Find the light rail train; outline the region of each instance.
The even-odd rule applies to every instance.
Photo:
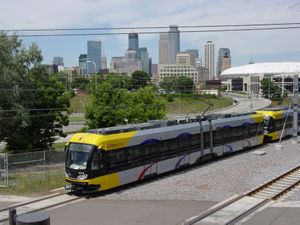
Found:
[[[66,145],[66,156],[65,167],[66,173],[65,180],[71,184],[66,189],[73,192],[90,192],[106,190],[178,169],[201,162],[208,157],[220,156],[245,149],[251,147],[264,144],[264,137],[271,137],[274,141],[279,135],[279,130],[274,131],[272,123],[274,122],[276,128],[283,127],[281,120],[286,116],[290,117],[294,114],[285,110],[277,110],[265,109],[267,110],[242,115],[212,116],[212,119],[195,121],[188,123],[181,121],[182,124],[177,124],[177,121],[165,120],[167,121],[150,121],[146,123],[107,128],[103,128],[90,130],[86,133],[76,133]],[[285,136],[290,135],[290,131],[287,131]],[[286,127],[290,130],[290,124]],[[280,125],[276,124],[280,121]]]
[[[75,134],[67,144],[66,149],[66,181],[70,182],[72,191],[98,191],[110,189],[122,185],[174,170],[197,163],[207,156],[220,156],[224,154],[237,151],[263,143],[264,133],[264,121],[263,114],[252,114],[220,119],[216,119],[177,125],[172,121],[150,121],[149,123],[91,130],[87,133],[81,133]]]

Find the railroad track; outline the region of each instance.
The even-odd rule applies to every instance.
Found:
[[[70,195],[63,193],[56,193],[58,194],[54,194],[42,197],[37,199],[31,200],[26,202],[13,205],[9,207],[0,209],[0,224],[2,224],[7,221],[9,220],[9,209],[14,208],[16,209],[17,213],[18,216],[24,214],[37,211],[43,210],[54,207],[64,204],[72,202],[83,198],[81,197]]]
[[[203,225],[214,224],[231,225],[236,223],[263,206],[268,203],[272,201],[277,201],[284,197],[292,190],[300,184],[300,166],[298,166],[261,186],[245,194],[237,196],[207,211],[200,215],[191,218],[185,221],[182,225]]]

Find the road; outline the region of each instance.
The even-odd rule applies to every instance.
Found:
[[[261,98],[247,98],[238,96],[234,96],[233,99],[237,101],[238,101],[238,103],[232,106],[228,107],[224,109],[214,111],[214,112],[221,113],[229,113],[227,114],[234,113],[244,113],[253,111],[269,106],[271,103],[271,101],[267,99]]]
[[[210,113],[226,114],[239,113],[245,113],[254,111],[263,108],[268,107],[271,103],[271,101],[267,99],[261,98],[257,98],[249,97],[245,95],[235,95],[226,93],[222,94],[227,97],[232,97],[235,101],[236,102],[234,105],[221,109],[214,110],[209,112]],[[167,114],[167,117],[171,119],[183,119],[188,115],[184,114]],[[191,114],[188,116],[192,117],[197,115]]]

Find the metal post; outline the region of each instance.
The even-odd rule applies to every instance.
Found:
[[[293,82],[294,84],[293,91],[294,95],[293,110],[293,141],[295,145],[297,143],[298,125],[298,74],[296,74],[295,73]]]
[[[6,188],[9,188],[9,176],[8,172],[9,174],[8,167],[8,154],[5,154],[5,159],[4,163],[6,170]]]
[[[10,210],[9,208],[9,225],[16,225],[16,209],[15,208],[11,208]]]
[[[44,181],[46,181],[46,154],[45,149],[43,153],[44,159]]]
[[[96,65],[94,61],[89,60],[85,61],[88,63],[92,63],[94,67],[95,75],[95,90],[97,90],[97,78]]]

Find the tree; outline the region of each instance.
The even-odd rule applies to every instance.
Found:
[[[185,76],[178,76],[176,80],[176,84],[175,88],[176,92],[185,93],[192,93],[192,92],[194,88],[194,84],[193,79]]]
[[[109,73],[106,77],[105,81],[109,82],[114,88],[120,88],[131,89],[130,84],[131,86],[131,81],[129,76],[127,75],[118,74],[114,73]]]
[[[99,86],[100,91],[93,92],[91,105],[88,107],[86,109],[85,117],[88,119],[87,124],[90,129],[102,127],[106,127],[113,126],[117,124],[124,124],[126,116],[125,117],[126,111],[126,101],[128,94],[125,89],[114,88],[109,82],[105,82]]]
[[[281,89],[272,82],[270,78],[264,78],[261,82],[261,87],[263,95],[266,98],[268,98],[274,101],[281,101],[282,99],[281,93]]]
[[[68,112],[67,107],[69,107],[70,101],[70,94],[65,92],[65,87],[55,77],[51,77],[47,75],[45,67],[41,65],[42,59],[41,52],[35,44],[31,45],[28,50],[25,49],[21,40],[16,36],[9,37],[5,33],[1,33],[0,36],[0,122],[0,140],[7,141],[7,150],[13,152],[18,152],[31,151],[34,149],[45,149],[51,147],[54,140],[55,135],[65,136],[62,131],[62,126],[68,124]]]
[[[69,88],[69,84],[68,80],[69,76],[68,74],[62,71],[59,72],[51,74],[50,78],[51,77],[54,77],[58,79],[65,87],[65,89],[68,89]]]
[[[127,89],[115,88],[113,87],[110,82],[106,81],[98,88],[102,90],[93,94],[91,107],[87,107],[85,117],[88,119],[87,124],[90,129],[94,128],[107,127],[123,124],[129,123],[133,123],[144,122],[151,119],[160,119],[164,117],[165,113],[165,104],[155,99],[155,95],[150,88],[143,89],[135,93],[128,93]]]
[[[167,93],[171,93],[170,92],[175,90],[176,83],[177,77],[173,76],[169,77],[165,77],[164,76],[163,81],[160,82],[160,87],[164,89]]]
[[[144,88],[150,80],[150,78],[148,74],[146,72],[142,71],[134,71],[136,72],[132,73],[131,78],[131,84],[132,88],[138,90],[136,89],[143,88]]]
[[[166,107],[164,103],[162,101],[156,100],[155,96],[156,96],[155,92],[153,91],[152,87],[145,87],[144,89],[140,89],[137,93],[129,93],[128,104],[130,107],[128,112],[126,116],[129,123],[136,123],[145,122],[149,120],[161,119],[164,118],[165,114]]]
[[[81,90],[86,90],[87,88],[87,86],[90,82],[91,81],[87,78],[83,77],[79,76],[81,77],[76,77],[71,83],[71,87],[73,88],[77,88]]]

